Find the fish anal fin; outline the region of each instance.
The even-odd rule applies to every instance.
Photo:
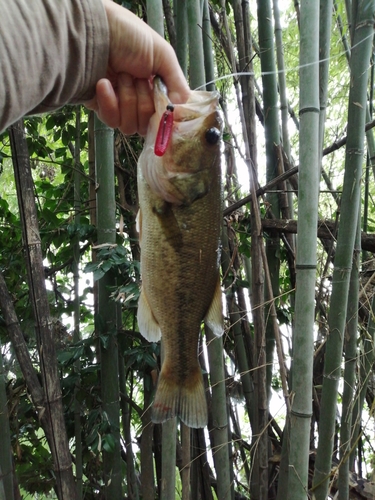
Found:
[[[171,418],[178,417],[188,426],[194,428],[201,428],[206,426],[208,420],[207,405],[201,369],[198,364],[196,370],[189,375],[189,380],[181,384],[176,376],[174,376],[164,365],[160,374],[155,397],[152,409],[152,421],[155,423],[162,423]]]
[[[215,336],[219,337],[223,335],[224,329],[223,323],[222,300],[222,292],[219,277],[213,298],[209,309],[206,315],[204,320],[206,325],[208,326]]]
[[[138,305],[137,319],[140,332],[149,342],[158,342],[161,337],[161,331],[159,325],[156,320],[153,314],[151,309],[144,289],[142,289],[139,300]]]

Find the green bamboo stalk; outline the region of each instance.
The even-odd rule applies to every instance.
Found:
[[[268,182],[277,176],[277,164],[274,151],[275,145],[280,145],[279,113],[275,53],[274,45],[272,5],[271,0],[257,0],[258,34],[261,66],[262,74],[262,91],[264,118],[264,124],[266,159],[266,178]],[[259,443],[259,465],[261,473],[260,480],[260,498],[265,498],[268,493],[268,437],[265,431],[268,423],[268,402],[271,392],[272,370],[275,345],[274,331],[272,321],[266,321],[266,327],[265,358],[263,363],[263,342],[258,341],[258,353],[259,363],[258,374],[260,383],[258,387],[259,395],[258,407],[259,415],[259,430],[262,434],[262,438]],[[279,295],[279,269],[280,265],[279,254],[280,242],[278,237],[266,239],[266,256],[271,279],[272,291],[265,285],[265,298],[266,302]],[[277,194],[271,193],[266,197],[274,216],[279,218],[280,206]],[[268,304],[265,308],[265,318],[270,318]],[[262,372],[265,371],[265,378]]]
[[[289,121],[289,115],[288,102],[286,88],[287,88],[286,81],[283,44],[282,29],[278,0],[273,0],[273,10],[275,26],[276,55],[277,59],[278,77],[280,99],[281,121],[282,141],[283,149],[289,161],[292,162],[291,148],[290,144],[288,127]],[[283,500],[288,497],[289,464],[290,424],[290,414],[288,411],[283,431],[283,435],[281,455],[277,492],[277,500]],[[291,186],[289,180],[285,183],[288,189],[287,197],[288,203],[288,211],[287,218],[293,218],[293,195],[291,191]],[[295,238],[291,235],[286,238],[290,246],[295,252]],[[292,295],[291,302],[294,306],[294,298]]]
[[[267,405],[263,403],[266,399],[266,373],[264,307],[263,285],[264,281],[263,274],[263,264],[261,247],[263,244],[258,200],[256,195],[257,177],[257,168],[255,128],[251,128],[249,136],[247,128],[238,85],[234,79],[237,102],[241,120],[242,131],[245,149],[245,161],[249,172],[251,199],[251,237],[252,241],[251,250],[252,282],[251,304],[257,350],[253,348],[253,366],[257,366],[252,381],[245,376],[251,374],[247,371],[242,372],[240,360],[243,366],[249,366],[248,360],[244,358],[246,351],[240,344],[243,340],[241,329],[239,325],[239,315],[234,304],[228,303],[229,316],[233,322],[233,331],[238,340],[235,344],[239,347],[237,353],[244,392],[248,397],[247,407],[252,429],[253,450],[252,465],[252,476],[250,481],[251,497],[255,499],[267,496],[268,486],[266,478],[267,472],[267,432],[262,432],[266,427],[266,423],[263,422]],[[231,39],[228,21],[225,8],[225,1],[221,0],[221,5],[224,18],[224,26],[227,39]],[[236,73],[236,63],[233,46],[228,43],[228,51],[232,72]],[[248,109],[256,110],[254,101]],[[224,241],[225,232],[223,232],[223,249],[228,244]],[[259,412],[260,401],[262,399],[262,405]],[[250,100],[254,97],[253,91]],[[261,392],[264,397],[259,397]],[[260,455],[263,460],[258,460]],[[251,115],[254,119],[256,115]],[[228,269],[228,265],[223,269]],[[249,396],[253,392],[251,399]]]
[[[205,84],[205,73],[204,60],[202,48],[203,46],[202,27],[202,15],[201,11],[200,0],[189,0],[187,3],[187,15],[188,25],[189,47],[190,73],[189,83],[192,89],[198,88]]]
[[[241,327],[241,317],[238,306],[235,302],[235,293],[232,286],[231,280],[227,277],[224,281],[224,286],[227,291],[226,295],[229,314],[235,347],[239,373],[241,378],[242,387],[247,410],[253,430],[255,429],[254,420],[255,409],[254,406],[254,388],[250,372],[251,372],[246,353],[246,348]],[[228,227],[222,233],[222,249],[221,264],[224,275],[227,275],[231,264],[231,259],[228,236]]]
[[[222,500],[231,500],[234,493],[230,478],[230,466],[228,442],[228,422],[225,381],[224,362],[222,339],[215,336],[208,327],[205,328],[207,343],[207,347],[210,370],[210,382],[212,394],[211,404],[212,422],[212,426],[211,431],[213,435],[213,440],[214,446],[212,450],[216,473],[217,481],[217,496]]]
[[[276,52],[277,60],[278,78],[280,98],[281,121],[282,133],[282,141],[284,150],[288,158],[291,159],[291,154],[289,137],[288,126],[289,118],[288,107],[288,103],[286,89],[287,88],[286,83],[283,45],[282,30],[280,15],[279,4],[279,0],[273,0],[273,9],[275,28],[275,32]]]
[[[168,500],[174,497],[176,481],[176,457],[177,435],[177,422],[176,417],[167,421],[162,424],[162,464],[161,487],[160,496],[162,500]],[[147,2],[148,14],[148,22],[150,26],[162,36],[164,36],[164,25],[158,21],[160,21],[160,12],[163,13],[163,8],[161,0],[150,0]],[[161,361],[163,364],[163,340],[162,343],[162,350]]]
[[[282,141],[283,149],[289,161],[292,163],[292,159],[291,150],[288,127],[289,119],[286,79],[283,44],[282,30],[279,7],[279,0],[273,0],[273,8],[275,27],[276,52],[278,73],[278,79],[280,99],[281,121]],[[287,180],[288,191],[287,195],[289,208],[289,218],[293,218],[293,195],[290,189],[290,184]],[[295,245],[293,237],[288,240],[294,250]]]
[[[215,86],[214,81],[215,77],[214,66],[213,51],[212,38],[212,34],[210,18],[209,11],[208,0],[203,0],[203,13],[202,26],[203,48],[204,55],[205,77],[205,82],[212,82],[205,86],[207,90],[211,91],[215,90]]]
[[[369,315],[369,321],[367,331],[363,332],[364,334],[361,344],[361,350],[359,360],[359,372],[357,388],[357,392],[354,399],[352,421],[351,446],[351,451],[349,465],[349,469],[352,470],[354,466],[354,461],[358,442],[360,439],[360,433],[362,417],[362,412],[366,395],[369,379],[373,371],[373,367],[375,360],[375,296],[374,294],[371,304]]]
[[[288,500],[306,499],[308,483],[308,467],[310,436],[310,421],[312,413],[312,382],[315,294],[316,266],[316,228],[318,216],[319,164],[319,87],[318,83],[319,73],[318,61],[319,57],[318,35],[319,31],[319,15],[317,2],[312,0],[302,0],[300,14],[300,66],[300,151],[298,221],[298,238],[296,264],[295,322],[293,334],[292,397],[292,404],[289,433],[290,448],[289,463]]]
[[[319,55],[320,59],[319,68],[319,94],[320,104],[319,127],[319,151],[323,150],[324,135],[327,103],[328,99],[328,88],[329,66],[330,44],[333,4],[333,0],[320,0],[319,34]]]
[[[0,343],[0,438],[1,442],[0,451],[0,499],[9,500],[14,500],[13,477],[13,467],[11,441],[10,432],[8,412],[6,389],[6,376],[3,365],[3,359],[1,349],[1,341]]]
[[[251,73],[253,72],[252,59],[252,48],[250,26],[250,15],[246,16],[244,3],[239,0],[232,0],[233,12],[236,31],[236,44],[238,55],[238,72],[243,73],[248,72],[248,75],[240,75],[239,80],[241,88],[241,97],[248,139],[253,136],[251,131],[256,123],[250,119],[256,112],[251,108],[255,106],[254,91],[254,77]]]
[[[375,175],[375,138],[372,130],[370,129],[366,131],[366,139],[370,166],[372,170],[374,177]],[[350,54],[351,50],[348,43],[341,18],[341,16],[337,13],[338,9],[336,1],[334,1],[334,8],[337,15],[337,24],[340,31],[343,46],[347,60],[350,61]],[[373,86],[370,82],[370,95],[369,102],[366,106],[366,122],[370,122],[372,119],[372,105],[371,107],[372,102],[371,95]],[[351,24],[350,20],[352,15],[351,8],[351,4],[352,3],[348,2],[347,7],[347,16],[349,25]],[[371,74],[373,75],[374,71],[374,67],[372,63],[371,68]]]
[[[143,386],[144,400],[144,410],[142,414],[142,434],[140,450],[141,460],[141,486],[140,491],[142,500],[155,500],[154,470],[153,451],[153,425],[151,421],[151,407],[153,391],[149,389],[145,379]]]
[[[274,144],[280,144],[279,119],[279,110],[276,72],[275,49],[274,44],[271,0],[258,0],[257,5],[259,48],[259,52],[261,64],[263,93],[262,92],[263,103],[266,154],[267,182],[277,176],[276,164],[274,152]],[[279,213],[277,194],[267,200],[272,204],[272,210],[275,216]]]
[[[338,384],[340,377],[346,311],[348,296],[349,282],[357,223],[363,155],[367,96],[367,72],[370,59],[373,28],[374,1],[358,2],[358,10],[355,17],[354,34],[350,64],[351,68],[351,86],[349,95],[348,126],[349,131],[346,150],[345,170],[341,209],[341,217],[333,272],[331,302],[329,318],[329,334],[327,338],[321,405],[319,438],[313,482],[314,493],[317,500],[325,500],[328,489],[336,412]]]
[[[289,465],[290,441],[290,415],[291,414],[287,415],[283,431],[282,440],[281,456],[280,460],[279,473],[279,477],[277,489],[277,496],[276,500],[283,500],[288,498]]]
[[[213,456],[217,480],[217,493],[219,498],[225,500],[230,500],[234,494],[233,483],[231,486],[231,463],[229,459],[228,434],[228,422],[224,365],[224,361],[223,342],[221,338],[216,338],[207,326],[205,327],[210,376],[210,380],[212,395],[211,403],[212,427]],[[211,27],[208,4],[208,0],[203,0],[203,44],[205,73],[206,81],[211,82],[206,90],[215,90],[214,77],[214,66]]]
[[[342,411],[340,433],[340,462],[338,484],[338,500],[347,500],[349,497],[349,459],[351,444],[352,422],[353,400],[355,381],[355,374],[357,359],[357,341],[358,323],[359,275],[361,244],[361,227],[360,212],[358,212],[358,220],[355,247],[353,257],[353,263],[350,280],[347,313],[347,320],[344,345],[345,357],[344,386],[342,400]]]
[[[162,466],[161,487],[160,500],[169,500],[175,498],[176,478],[176,447],[177,443],[176,439],[177,429],[177,419],[174,418],[167,421],[162,424]]]
[[[235,349],[237,364],[237,370],[240,374],[243,393],[247,413],[249,417],[252,430],[254,449],[255,449],[258,436],[256,435],[257,423],[256,401],[254,401],[254,393],[255,395],[253,380],[251,374],[252,373],[247,354],[244,335],[241,326],[241,315],[235,300],[235,291],[230,279],[228,277],[224,279],[224,286],[227,291],[226,296],[228,310]],[[221,264],[224,275],[228,275],[231,263],[231,256],[229,247],[228,228],[225,227],[222,233],[222,249]],[[255,467],[251,475],[246,476],[249,486],[254,486],[258,487],[258,471]]]
[[[187,49],[188,45],[188,34],[187,11],[187,0],[175,0],[176,25],[176,33],[178,33],[176,45],[176,54],[180,65],[186,78],[187,75],[187,67],[188,53]]]
[[[115,286],[115,277],[108,271],[98,282],[98,309],[96,325],[97,334],[101,336],[100,349],[101,373],[101,389],[103,413],[108,422],[110,439],[112,449],[103,449],[103,474],[105,498],[109,500],[122,497],[120,444],[119,399],[119,382],[116,313],[116,305],[111,295],[110,287]],[[116,216],[114,170],[114,153],[113,130],[106,126],[95,115],[95,148],[96,182],[98,187],[96,192],[97,204],[97,239],[98,245],[114,245],[116,241]]]
[[[77,381],[75,389],[74,410],[75,457],[75,470],[77,494],[77,500],[82,499],[83,487],[82,437],[81,433],[82,429],[81,422],[81,404],[76,396],[80,388],[80,381]],[[76,111],[76,132],[74,156],[75,169],[74,170],[74,224],[80,225],[80,213],[81,209],[80,194],[80,189],[82,178],[81,174],[80,155],[81,114],[79,105]],[[73,261],[72,266],[74,294],[73,315],[74,327],[73,340],[75,344],[81,339],[80,328],[80,310],[79,279],[80,243],[79,240],[74,244],[73,253]],[[80,378],[80,361],[78,358],[73,366],[75,371]]]
[[[366,139],[368,154],[368,158],[366,167],[364,200],[363,227],[363,231],[367,232],[368,204],[368,195],[369,175],[370,167],[375,177],[375,139],[372,129],[366,131]],[[338,13],[338,8],[335,0],[334,3],[334,8],[337,15],[337,24],[339,28],[344,49],[348,62],[350,61],[350,48],[345,33],[342,22],[341,17]],[[372,106],[373,98],[372,100],[374,73],[374,65],[371,63],[371,73],[370,90],[369,101],[366,106],[366,122],[371,122],[373,113]],[[351,4],[347,4],[347,14],[349,25],[352,14]],[[366,252],[362,251],[362,260],[366,261]]]
[[[157,1],[153,0],[147,0],[146,3],[148,23],[154,30],[162,36],[164,36],[164,15],[162,2],[158,0]]]
[[[264,118],[264,124],[266,159],[266,177],[267,183],[278,175],[275,151],[275,145],[280,145],[279,110],[277,83],[277,78],[274,43],[272,5],[271,0],[257,0],[259,51],[262,74],[262,91]],[[278,236],[266,239],[266,253],[269,272],[271,277],[272,291],[265,285],[265,299],[267,303],[273,298],[279,295],[280,241]],[[274,351],[275,347],[274,329],[271,321],[267,321],[270,309],[267,304],[265,308],[266,328],[266,366],[262,369],[266,370],[266,398],[270,400]],[[280,205],[278,193],[270,193],[265,197],[270,205],[273,215],[279,219]],[[261,412],[262,417],[261,428],[266,426],[268,422],[268,410]],[[263,473],[265,476],[267,455],[263,453]],[[266,408],[267,404],[261,400],[258,405]]]
[[[180,473],[181,477],[182,489],[181,500],[190,500],[190,487],[191,465],[191,429],[182,422],[180,422],[180,435],[182,452],[181,455],[181,466]]]

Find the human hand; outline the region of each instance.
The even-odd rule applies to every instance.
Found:
[[[161,76],[169,91],[169,96],[172,103],[182,103],[186,101],[190,91],[173,49],[165,40],[140,19],[128,10],[109,0],[103,0],[109,25],[110,41],[109,59],[106,78],[99,80],[96,87],[96,95],[91,101],[84,103],[87,107],[96,111],[100,119],[112,128],[118,127],[124,134],[133,134],[137,132],[142,135],[146,134],[149,120],[154,111],[154,105],[149,78],[157,74]]]

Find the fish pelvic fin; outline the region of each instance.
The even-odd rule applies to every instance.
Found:
[[[156,320],[153,314],[150,306],[144,289],[142,288],[138,304],[138,310],[137,315],[138,325],[140,332],[144,338],[150,342],[158,342],[161,337],[161,331],[159,325]]]
[[[208,417],[207,405],[201,369],[198,364],[196,371],[190,375],[188,383],[181,384],[173,374],[169,375],[167,370],[162,369],[159,378],[158,384],[152,409],[152,421],[155,423],[162,423],[169,419],[177,416],[188,426],[192,428],[202,428],[207,425]]]
[[[209,309],[206,315],[204,320],[206,325],[208,326],[215,336],[219,337],[223,335],[224,329],[223,321],[222,302],[222,293],[220,281],[219,277],[213,298]]]
[[[136,230],[139,234],[139,242],[141,246],[142,225],[142,216],[140,208],[137,213],[136,220]]]

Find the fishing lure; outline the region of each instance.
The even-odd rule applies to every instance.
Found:
[[[164,113],[161,119],[156,137],[154,150],[155,154],[160,157],[164,155],[166,151],[168,145],[171,138],[173,126],[173,115],[174,107],[172,104],[168,104]]]

